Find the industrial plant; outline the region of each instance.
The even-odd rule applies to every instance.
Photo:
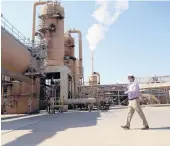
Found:
[[[107,105],[107,109],[112,105],[127,105],[127,96],[123,93],[125,92],[128,84],[120,84],[102,85],[100,81],[100,73],[94,71],[93,59],[93,51],[91,56],[92,64],[92,73],[87,84],[84,80],[84,70],[87,69],[83,67],[83,46],[81,30],[75,29],[71,29],[65,32],[64,31],[64,26],[65,14],[64,9],[59,2],[45,1],[41,2],[35,2],[33,6],[32,35],[31,41],[24,36],[5,18],[5,14],[1,14],[1,56],[2,60],[1,67],[2,74],[1,75],[1,108],[2,114],[24,114],[37,113],[41,110],[49,109],[49,112],[58,110],[61,112],[65,112],[69,109],[85,109],[90,111],[103,108],[101,107]],[[165,76],[160,76],[141,78],[136,78],[140,85],[141,93],[141,104],[165,104],[170,103],[170,75]],[[78,39],[79,57],[75,58],[75,39],[72,34],[78,34]],[[41,8],[37,18],[36,10],[37,6],[41,6]],[[36,23],[38,19],[38,25]]]

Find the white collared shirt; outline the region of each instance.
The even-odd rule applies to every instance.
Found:
[[[125,94],[128,94],[128,99],[133,99],[137,97],[139,97],[140,93],[140,89],[138,83],[134,81],[134,82],[129,83],[128,86],[128,91],[125,92]]]

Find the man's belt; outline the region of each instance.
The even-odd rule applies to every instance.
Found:
[[[139,98],[140,97],[136,97],[132,99],[128,99],[130,100],[134,100]]]

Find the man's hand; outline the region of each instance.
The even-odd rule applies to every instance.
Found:
[[[127,91],[125,92],[124,93],[124,94],[128,94],[128,91]]]

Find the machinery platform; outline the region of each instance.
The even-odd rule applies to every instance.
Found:
[[[70,111],[65,113],[47,114],[40,116],[29,117],[10,119],[4,120],[1,122],[2,126],[1,136],[2,140],[2,146],[15,146],[19,145],[26,146],[47,146],[51,145],[68,146],[117,146],[145,146],[143,145],[152,146],[169,146],[170,144],[169,138],[170,132],[170,107],[166,106],[162,107],[143,107],[144,112],[150,126],[150,129],[145,131],[140,130],[142,123],[138,115],[135,112],[131,125],[132,125],[131,130],[124,130],[119,127],[125,123],[127,115],[127,108],[123,109],[119,108],[103,112],[96,111],[92,112],[88,112]]]

